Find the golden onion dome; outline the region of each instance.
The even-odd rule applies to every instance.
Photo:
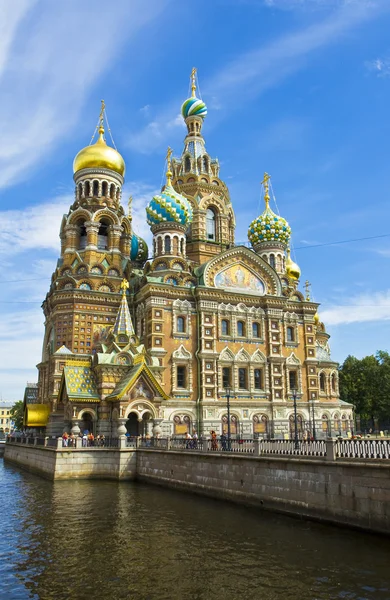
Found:
[[[286,271],[287,276],[294,281],[298,281],[300,277],[301,273],[300,267],[293,261],[292,260],[290,254],[290,248],[287,249]]]
[[[99,130],[98,131],[99,135],[97,141],[79,151],[74,160],[73,167],[73,172],[75,173],[86,168],[102,168],[109,169],[118,173],[123,177],[125,173],[125,164],[124,160],[117,150],[107,145],[104,136],[103,118],[104,104],[103,105],[101,115]]]
[[[314,323],[317,327],[318,326],[320,322],[320,318],[318,312],[316,312],[314,316]]]

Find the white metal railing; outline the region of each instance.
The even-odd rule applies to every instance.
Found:
[[[340,439],[336,441],[336,458],[348,458],[371,459],[390,459],[390,440],[380,439],[368,439],[358,440]]]
[[[298,448],[295,448],[295,440],[259,440],[260,447],[259,452],[260,454],[273,455],[308,456],[326,456],[326,441],[322,440],[312,441],[298,441]]]

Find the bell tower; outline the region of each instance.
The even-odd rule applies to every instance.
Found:
[[[196,68],[191,72],[191,96],[183,103],[181,112],[187,127],[187,134],[184,141],[184,148],[180,158],[173,159],[172,163],[173,177],[173,186],[177,192],[186,196],[192,205],[193,213],[192,223],[187,232],[187,252],[188,258],[198,264],[202,264],[234,243],[235,218],[227,186],[220,178],[220,166],[217,158],[213,158],[208,154],[202,134],[203,121],[207,113],[207,108],[204,102],[196,96]]]

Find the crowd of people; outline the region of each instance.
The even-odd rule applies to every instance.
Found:
[[[82,442],[82,447],[104,447],[106,442],[105,434],[98,435],[95,437],[93,433],[86,430],[77,436],[72,433],[69,434],[65,431],[62,436],[63,447],[76,447],[76,442],[77,438],[81,438]]]

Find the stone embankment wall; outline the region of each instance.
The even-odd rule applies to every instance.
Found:
[[[254,457],[243,455],[212,454],[149,450],[138,449],[137,454],[137,479],[143,481],[193,492],[246,504],[256,505],[270,510],[362,528],[383,533],[390,533],[390,463],[349,460],[338,460],[332,463],[322,459],[311,459],[276,457]]]
[[[97,450],[75,449],[64,450],[53,448],[6,444],[5,459],[33,473],[55,480],[67,479],[99,479],[132,480],[136,478],[136,452],[132,449],[101,449]]]

